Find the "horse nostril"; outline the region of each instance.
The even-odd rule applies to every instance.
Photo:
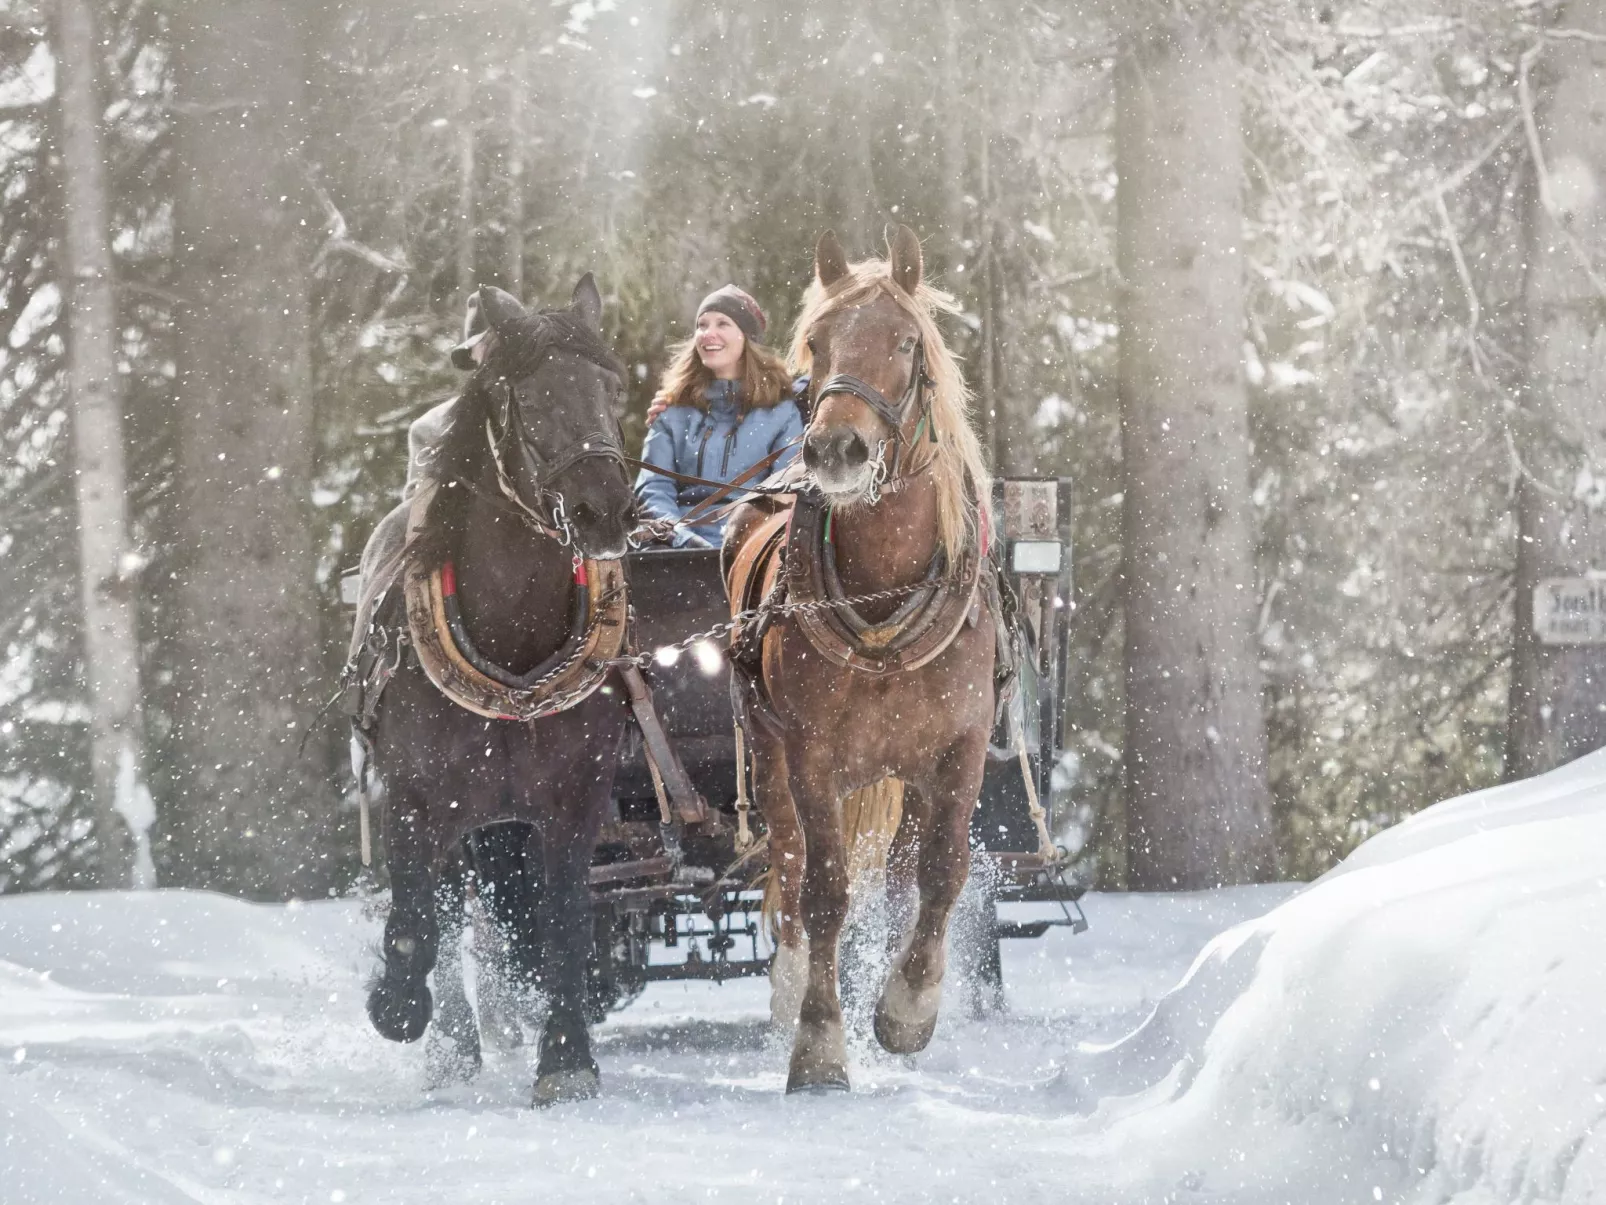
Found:
[[[856,433],[851,433],[845,442],[843,458],[847,465],[855,468],[865,463],[869,458],[869,449],[863,438]]]
[[[582,501],[577,503],[574,508],[573,516],[576,521],[588,525],[594,523],[597,518],[597,513],[590,503]]]
[[[820,454],[815,440],[807,440],[804,444],[802,456],[805,464],[810,470],[818,469],[820,462]]]

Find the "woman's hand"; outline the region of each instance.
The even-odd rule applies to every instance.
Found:
[[[668,408],[669,402],[667,398],[657,397],[651,402],[646,414],[646,421],[649,426]]]

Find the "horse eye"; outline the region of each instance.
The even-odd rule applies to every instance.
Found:
[[[915,345],[917,339],[913,336],[908,336],[899,346],[900,352],[911,352]]]

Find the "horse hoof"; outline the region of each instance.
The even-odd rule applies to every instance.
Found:
[[[558,1104],[595,1098],[600,1094],[600,1076],[596,1070],[585,1068],[577,1068],[544,1073],[539,1076],[535,1084],[532,1107],[545,1108]]]
[[[418,1040],[426,1031],[433,1012],[433,1001],[428,987],[421,981],[413,991],[382,979],[370,992],[367,1004],[368,1015],[376,1031],[388,1040],[399,1042],[412,1042]]]
[[[878,1005],[874,1017],[874,1033],[879,1044],[890,1053],[904,1055],[917,1053],[928,1045],[934,1033],[937,1018],[934,1012],[925,1020],[912,1023],[893,1019],[883,1003]]]
[[[846,1068],[841,1066],[808,1068],[794,1067],[790,1073],[786,1089],[788,1095],[806,1095],[823,1096],[850,1092],[851,1088]]]

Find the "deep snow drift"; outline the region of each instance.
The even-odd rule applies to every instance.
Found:
[[[1317,884],[1173,896],[1090,897],[1091,933],[1005,945],[1010,1015],[974,1022],[951,1006],[928,1052],[906,1060],[857,1044],[851,1098],[784,1098],[785,1045],[767,1032],[764,984],[660,985],[598,1031],[605,1098],[540,1114],[527,1109],[533,1053],[493,1053],[475,1084],[424,1092],[422,1046],[393,1047],[369,1032],[361,1004],[381,920],[355,900],[266,908],[199,893],[41,895],[0,900],[0,1202],[822,1201],[1401,1202],[1606,1202],[1606,752],[1539,779],[1443,803],[1375,839]]]

